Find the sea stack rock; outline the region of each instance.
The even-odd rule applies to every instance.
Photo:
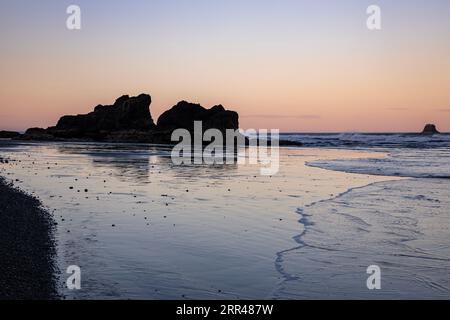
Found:
[[[142,94],[136,97],[131,97],[125,95],[117,99],[113,105],[100,105],[96,106],[93,112],[82,115],[76,115],[62,116],[55,127],[48,128],[47,131],[55,137],[66,138],[86,138],[101,139],[106,137],[111,133],[127,131],[134,131],[145,132],[154,129],[155,125],[151,116],[149,108],[151,101],[150,95]]]
[[[21,134],[19,132],[7,131],[0,131],[0,139],[13,139],[19,137]]]
[[[159,118],[157,124],[157,129],[163,131],[181,128],[192,131],[194,127],[194,121],[202,121],[203,130],[211,129],[212,128],[217,129],[223,132],[227,129],[233,129],[235,130],[239,128],[239,117],[236,112],[227,110],[221,105],[214,106],[210,109],[206,109],[199,104],[195,104],[184,101],[181,101],[170,109],[162,114]]]
[[[239,129],[239,124],[237,112],[226,110],[221,104],[207,110],[198,104],[194,104],[183,101],[162,114],[156,126],[150,114],[151,97],[147,94],[142,94],[136,97],[123,96],[117,99],[113,105],[97,105],[93,111],[87,114],[75,115],[68,115],[61,117],[56,126],[45,129],[35,128],[28,129],[20,138],[26,140],[57,140],[61,141],[70,140],[95,141],[126,142],[140,142],[162,144],[172,144],[171,135],[174,129],[186,129],[192,132],[194,128],[194,121],[202,121],[203,130],[215,128],[223,132],[227,129]]]
[[[41,128],[30,128],[28,129],[27,129],[24,135],[20,137],[20,139],[25,140],[44,140],[42,141],[51,140],[55,140],[53,136],[45,129]]]
[[[439,134],[441,132],[439,132],[434,124],[427,124],[422,132],[422,134],[427,135]]]

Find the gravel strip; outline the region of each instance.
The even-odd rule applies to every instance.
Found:
[[[17,189],[0,177],[0,300],[45,300],[58,298],[55,256],[54,223],[51,215],[43,209],[39,200]]]

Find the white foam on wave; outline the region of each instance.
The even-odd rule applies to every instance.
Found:
[[[289,133],[279,135],[281,140],[300,142],[307,147],[386,147],[409,148],[435,148],[450,147],[450,134],[427,135],[400,133],[341,133],[325,133],[311,134]]]
[[[423,178],[437,178],[450,179],[450,149],[397,149],[390,152],[388,156],[384,158],[345,159],[327,160],[323,160],[308,162],[307,165],[324,169],[352,173],[375,175],[404,177]]]
[[[422,298],[445,299],[450,294],[450,282],[448,276],[450,265],[448,239],[450,221],[447,211],[449,204],[448,190],[449,180],[427,179],[403,179],[396,181],[374,183],[365,187],[352,189],[332,199],[317,202],[300,210],[302,231],[295,239],[298,245],[280,253],[277,262],[280,264],[277,269],[283,275],[283,279],[273,296],[293,299],[306,298],[361,299],[413,299]],[[382,290],[371,291],[366,288],[367,267],[374,264],[380,266],[382,273]]]

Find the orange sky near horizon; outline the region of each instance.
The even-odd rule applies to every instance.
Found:
[[[14,7],[2,7],[2,12],[10,12],[9,17],[1,22],[0,34],[2,38],[0,66],[0,130],[24,130],[30,127],[47,127],[55,124],[61,115],[88,113],[98,104],[110,104],[122,94],[136,95],[148,92],[152,97],[151,113],[155,121],[160,114],[181,100],[199,103],[206,107],[220,104],[239,113],[241,128],[256,128],[279,129],[284,132],[418,132],[427,123],[435,123],[441,131],[450,132],[450,14],[437,5],[427,10],[412,10],[403,15],[405,8],[385,4],[382,31],[370,31],[365,28],[365,5],[353,5],[337,10],[332,18],[315,5],[309,4],[311,18],[300,22],[288,15],[277,24],[266,26],[268,20],[238,16],[234,11],[214,14],[214,25],[207,22],[159,20],[148,25],[145,19],[122,24],[93,7],[91,17],[86,3],[86,21],[82,30],[74,32],[65,29],[65,3],[56,7],[53,2],[43,7],[36,7],[35,15],[20,16],[24,12]],[[408,23],[412,18],[415,22],[413,27]]]

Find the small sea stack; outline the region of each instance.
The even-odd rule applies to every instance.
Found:
[[[427,124],[424,128],[422,132],[423,135],[427,135],[440,134],[440,133],[437,129],[436,125],[432,124]]]
[[[0,139],[11,139],[19,137],[21,134],[19,132],[9,131],[0,131]]]

